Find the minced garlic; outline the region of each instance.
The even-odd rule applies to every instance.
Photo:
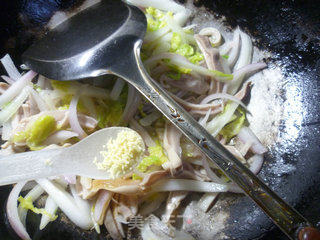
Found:
[[[136,132],[132,131],[127,131],[125,130],[118,133],[116,139],[110,139],[107,144],[103,146],[103,150],[99,152],[102,158],[102,161],[97,162],[97,158],[94,159],[94,163],[95,163],[98,169],[108,171],[110,175],[110,178],[114,179],[124,175],[133,170],[133,169],[139,162],[145,151],[145,147],[142,139]]]

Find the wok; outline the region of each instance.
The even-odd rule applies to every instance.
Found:
[[[312,1],[265,1],[249,0],[245,1],[225,0],[214,1],[195,1],[194,4],[203,12],[203,6],[212,11],[215,18],[224,23],[230,29],[239,25],[243,29],[256,40],[254,45],[264,52],[268,53],[266,59],[271,69],[281,69],[282,81],[277,90],[268,85],[265,92],[258,90],[259,84],[252,89],[252,95],[258,95],[257,99],[253,96],[252,100],[258,99],[268,93],[271,97],[281,108],[278,125],[271,121],[277,129],[273,134],[273,143],[268,145],[270,150],[265,157],[265,163],[259,175],[268,185],[318,227],[320,223],[320,116],[320,5]],[[56,10],[73,8],[80,4],[79,1],[40,0],[8,1],[2,0],[0,12],[1,23],[0,30],[0,53],[1,57],[6,53],[10,53],[17,63],[21,63],[19,58],[21,54],[38,35],[44,31],[45,25]],[[200,225],[213,224],[220,227],[218,232],[207,236],[212,239],[285,239],[285,237],[261,211],[245,196],[235,196],[231,194],[225,194],[220,197],[219,204],[211,209],[207,215],[200,219]],[[84,232],[73,226],[62,217],[52,223],[42,232],[37,230],[39,218],[31,214],[28,218],[28,230],[35,239],[106,239],[106,234],[97,235],[94,231]],[[7,229],[3,206],[0,213],[0,239],[15,239]],[[256,115],[263,124],[268,114],[275,112],[273,102],[269,102],[268,112]],[[4,206],[10,187],[1,187],[0,192],[0,204]],[[191,230],[198,239],[205,239],[202,233],[203,229],[195,224]],[[266,97],[263,103],[267,105],[270,98]],[[263,131],[268,134],[268,128]],[[271,74],[268,79],[273,80]],[[132,233],[132,239],[136,239]]]

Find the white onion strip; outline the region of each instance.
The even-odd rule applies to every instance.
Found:
[[[204,117],[201,117],[198,122],[199,122],[199,124],[203,126],[204,127],[205,127],[207,122],[209,118],[211,113],[211,109],[209,109]]]
[[[263,163],[263,155],[261,154],[255,154],[255,155],[251,157],[248,161],[249,162],[251,162],[249,170],[250,169],[254,174],[258,174],[262,167]]]
[[[130,127],[131,128],[137,132],[139,133],[144,141],[147,147],[152,147],[156,145],[156,144],[149,134],[136,120],[132,119],[131,119],[129,123]]]
[[[20,238],[26,240],[31,240],[31,239],[24,226],[20,220],[18,212],[17,204],[17,200],[22,189],[26,183],[26,181],[22,182],[20,182],[15,185],[11,191],[8,198],[6,207],[7,217],[10,224],[13,229]]]
[[[239,70],[243,67],[251,63],[252,53],[253,48],[252,46],[252,42],[249,36],[246,34],[240,31],[241,43],[241,47],[238,60],[234,69]],[[245,73],[242,74],[237,76],[237,78],[234,77],[235,80],[229,83],[228,89],[228,93],[232,95],[236,93],[238,89],[241,84],[244,77],[245,77]]]
[[[80,125],[77,112],[77,105],[80,97],[78,92],[76,92],[72,99],[70,103],[69,110],[69,121],[71,129],[78,134],[80,139],[81,139],[87,136],[87,135]]]
[[[70,194],[60,187],[46,179],[38,179],[37,182],[49,195],[55,201],[58,206],[67,216],[73,223],[83,229],[87,230],[91,228],[93,226],[91,218],[89,212],[89,215],[80,208],[75,200]]]
[[[211,182],[203,182],[194,180],[184,179],[168,179],[159,181],[158,182],[151,186],[151,192],[156,192],[177,191],[183,191],[202,192],[227,192],[228,190],[228,186],[224,184],[220,184]]]
[[[240,30],[241,29],[237,28],[234,33],[233,40],[232,39],[233,45],[232,49],[227,60],[228,63],[231,68],[233,67],[237,59],[239,53],[240,45]]]
[[[159,111],[155,110],[153,112],[139,120],[139,122],[141,125],[145,127],[145,126],[149,126],[154,122],[161,117],[161,113]]]
[[[94,206],[94,210],[93,215],[94,219],[97,223],[101,225],[103,222],[106,211],[112,198],[113,194],[112,192],[105,190],[100,190],[96,201]]]
[[[7,121],[3,123],[1,138],[2,136],[2,140],[6,141],[10,139],[12,134],[12,118]]]
[[[48,197],[45,204],[45,211],[53,216],[54,216],[58,208],[58,206],[53,199],[49,196]],[[43,214],[41,218],[40,224],[39,227],[40,230],[44,229],[47,225],[48,223],[52,221],[49,216],[48,216],[45,214]]]
[[[22,77],[21,76],[21,75],[15,66],[9,54],[7,54],[0,60],[3,65],[9,76],[12,80],[17,80]]]
[[[157,62],[158,61],[164,59],[169,59],[171,64],[172,64],[185,68],[190,69],[193,71],[202,75],[212,77],[222,82],[229,82],[231,78],[222,77],[218,76],[212,71],[204,67],[197,65],[193,64],[190,62],[184,57],[178,54],[170,53],[161,53],[163,54],[156,55],[151,57],[144,62],[144,63],[147,68],[151,66]]]
[[[29,94],[29,90],[27,87],[22,90],[22,91],[17,97],[2,110],[0,112],[0,125],[4,124],[3,123],[8,121],[17,111],[27,98],[28,98]]]
[[[235,102],[240,105],[244,108],[247,109],[246,105],[240,100],[236,97],[232,95],[224,93],[215,93],[210,95],[209,95],[204,98],[200,103],[201,104],[207,104],[212,101],[218,99],[227,99],[232,101]]]
[[[38,73],[32,72],[34,71],[30,71],[25,74],[18,80],[7,89],[0,97],[0,105],[1,107],[5,104],[12,100],[15,97],[22,91],[25,86],[27,86],[36,75]]]
[[[160,1],[158,0],[127,0],[127,2],[140,7],[152,7],[165,11],[170,11],[174,13],[176,13],[187,10],[185,8],[185,7],[179,4],[178,4],[171,0]]]
[[[267,151],[266,147],[263,146],[260,141],[250,128],[246,127],[242,127],[240,131],[237,136],[241,142],[245,144],[248,141],[252,143],[251,148],[250,148],[254,153],[258,154],[262,154],[266,152],[268,152]]]
[[[47,104],[42,98],[37,91],[36,91],[32,88],[30,86],[29,90],[31,94],[32,98],[33,98],[37,105],[39,110],[41,111],[54,110],[47,105]]]
[[[7,76],[4,76],[4,75],[0,77],[10,85],[12,85],[15,81],[11,78]]]
[[[43,193],[45,191],[40,187],[42,186],[36,185],[33,189],[32,188],[24,198],[26,198],[25,199],[30,197],[32,201],[33,202],[39,198]],[[28,210],[21,207],[19,203],[18,210],[18,211],[20,219],[24,226],[26,226],[26,220],[27,212]]]
[[[205,212],[207,212],[209,208],[212,204],[216,198],[217,198],[219,193],[205,193],[199,200],[197,204],[200,209]]]
[[[125,84],[125,81],[123,79],[119,78],[116,81],[110,94],[110,98],[115,101],[116,100],[118,99],[122,91]]]
[[[65,130],[62,130],[58,131],[49,136],[44,142],[43,144],[46,145],[54,144],[58,144],[63,142],[69,139],[74,137],[78,137],[79,135],[77,133],[70,131]]]
[[[128,88],[128,93],[127,102],[125,108],[123,112],[122,118],[125,123],[129,122],[133,117],[137,110],[141,99],[141,96],[137,90],[131,85],[129,85]]]
[[[213,182],[221,184],[226,184],[223,180],[218,177],[211,169],[209,165],[208,161],[204,156],[202,159],[203,166],[205,170],[207,175]]]

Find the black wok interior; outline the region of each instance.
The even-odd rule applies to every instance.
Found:
[[[257,40],[254,45],[273,53],[272,57],[268,60],[282,68],[283,73],[290,82],[283,88],[284,96],[288,96],[287,92],[292,90],[292,94],[303,107],[303,120],[301,124],[292,126],[298,133],[298,140],[290,141],[287,137],[285,141],[280,140],[266,156],[266,163],[259,175],[266,183],[288,202],[293,205],[313,223],[319,228],[320,224],[320,103],[320,4],[315,1],[295,1],[229,0],[195,1],[196,6],[204,6],[213,11],[217,18],[225,16],[227,25],[234,27],[238,25]],[[19,56],[39,33],[43,32],[43,26],[56,10],[71,8],[76,5],[74,0],[14,0],[8,1],[2,0],[0,11],[0,57],[9,52],[19,64]],[[239,197],[230,208],[230,217],[224,231],[228,239],[285,239],[285,237],[259,209],[246,197]],[[43,232],[37,231],[38,224],[30,225],[28,231],[37,239],[105,239],[105,234],[98,235],[92,232],[82,232],[66,223],[58,221],[59,224],[51,223]],[[0,216],[0,239],[14,239],[14,235],[10,235],[5,225],[4,206],[10,187],[0,187],[0,194],[1,211]],[[295,170],[287,174],[272,175],[269,170],[270,166],[281,160],[285,163],[290,163],[295,166]],[[286,119],[282,120],[280,128],[284,134],[289,134]],[[38,217],[31,215],[31,222],[39,221]]]

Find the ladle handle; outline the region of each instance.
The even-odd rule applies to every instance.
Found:
[[[178,128],[187,137],[197,146],[201,149],[204,154],[212,161],[255,202],[291,239],[298,239],[298,228],[310,226],[309,222],[294,209],[285,202],[267,186],[256,176],[227,150],[209,133],[186,111],[170,97],[165,90],[147,74],[140,59],[140,48],[141,42],[136,42],[132,56],[126,58],[120,67],[113,72],[124,78],[133,85]]]

